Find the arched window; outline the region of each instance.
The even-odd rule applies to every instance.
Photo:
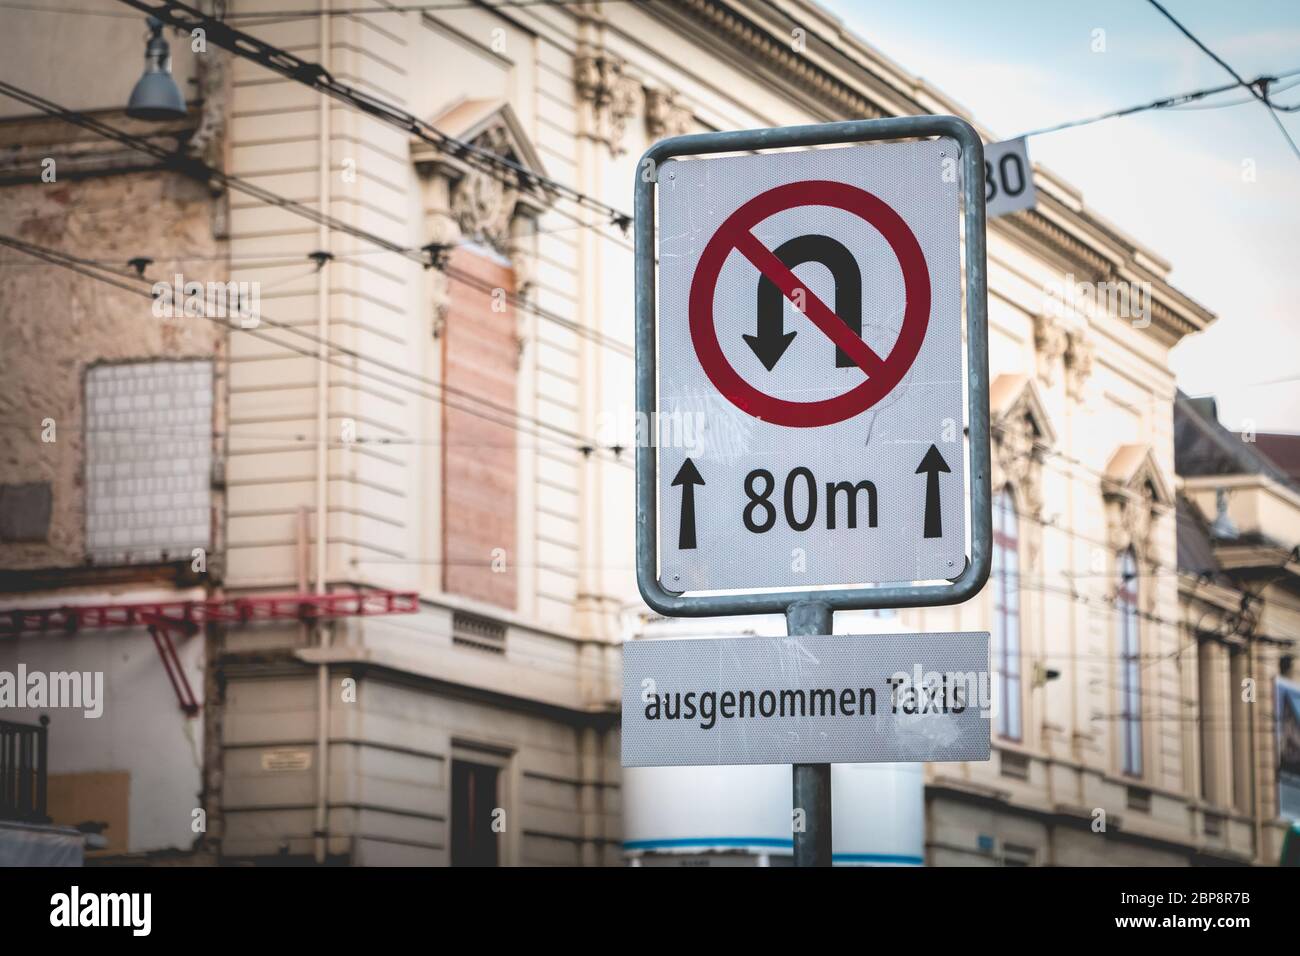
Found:
[[[1019,553],[1018,521],[1013,497],[1009,489],[1003,489],[995,495],[992,508],[993,526],[992,574],[994,586],[994,609],[991,646],[991,655],[996,684],[1001,696],[997,710],[997,732],[1002,737],[1018,741],[1022,739],[1020,610]]]
[[[1138,599],[1138,568],[1134,552],[1130,547],[1119,555],[1119,579],[1116,597],[1116,606],[1119,623],[1120,709],[1121,746],[1123,755],[1123,773],[1134,776],[1142,776],[1141,698],[1140,693],[1140,653]]]

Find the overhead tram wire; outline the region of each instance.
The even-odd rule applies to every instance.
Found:
[[[280,195],[236,175],[226,173],[195,158],[167,149],[160,145],[63,106],[0,79],[0,92],[36,109],[114,141],[146,153],[168,166],[202,179],[215,181],[226,187],[249,195],[268,205],[296,214],[333,231],[349,235],[420,264],[424,268],[436,268],[452,279],[491,293],[492,287],[484,285],[462,271],[439,261],[433,246],[414,249],[347,223],[303,203]],[[625,356],[631,356],[632,348],[594,329],[590,329],[573,320],[537,306],[513,293],[507,293],[505,298],[512,306],[563,327],[577,335]]]
[[[314,445],[320,440],[308,431],[272,433],[254,430],[267,422],[255,420],[240,419],[233,421],[223,429],[216,429],[206,424],[194,427],[157,425],[147,426],[66,425],[59,428],[83,435],[92,430],[98,434],[123,436],[128,438],[209,440],[213,438],[252,443],[259,442],[267,446],[280,445],[291,448],[306,444]],[[553,450],[562,446],[553,441],[544,444],[522,445],[516,442],[470,441],[444,441],[436,439],[419,439],[402,436],[376,436],[359,434],[353,439],[326,438],[326,445],[335,449],[381,450],[400,447],[477,449],[504,449]],[[31,430],[30,420],[0,418],[0,429],[21,433]]]
[[[418,383],[436,388],[443,392],[443,396],[432,396],[354,366],[329,363],[395,388],[433,400],[445,401],[446,394],[478,403],[494,412],[547,429],[562,437],[579,443],[574,448],[596,450],[601,447],[584,436],[541,420],[521,415],[516,411],[465,391],[338,344],[326,342],[294,326],[260,315],[259,320],[272,327],[291,333],[318,347],[333,351],[357,361],[368,362],[388,372],[405,376]],[[125,284],[122,280],[144,281],[152,288],[153,280],[132,274],[114,273],[93,261],[19,240],[15,237],[0,235],[0,244],[42,259],[51,265],[62,266],[115,286],[123,290],[153,298],[152,292]],[[279,340],[256,334],[256,329],[239,330],[292,350],[300,351]],[[219,323],[224,320],[210,316],[198,316]],[[473,414],[475,410],[457,406],[449,406]],[[495,419],[486,418],[497,424],[509,424]],[[111,272],[109,276],[91,271]],[[532,432],[532,436],[542,439],[540,434]]]
[[[1256,102],[1251,95],[1225,102],[1192,103],[1171,107],[1171,111],[1180,112],[1203,111],[1230,108]],[[1275,86],[1270,85],[1270,94],[1289,91],[1300,84],[1300,80],[1294,80],[1283,85]],[[1273,103],[1269,100],[1274,109],[1286,112],[1292,112],[1300,107]]]
[[[1055,124],[1027,131],[1010,139],[1026,138],[1089,125],[1106,120],[1125,117],[1147,111],[1163,109],[1174,109],[1209,97],[1256,84],[1268,84],[1300,75],[1300,67],[1274,75],[1262,75],[1250,81],[1242,81],[1161,97],[1157,99],[1087,117]]]
[[[577,189],[538,173],[500,154],[449,135],[411,113],[378,97],[336,79],[322,65],[301,59],[292,53],[233,27],[177,0],[117,0],[188,34],[197,29],[202,29],[208,42],[349,105],[373,117],[413,135],[444,152],[489,172],[509,174],[521,185],[537,184],[579,206],[599,213],[621,227],[633,221],[630,214]]]
[[[344,346],[325,342],[295,327],[261,315],[259,320],[269,326],[298,336],[322,349],[357,360],[371,362],[392,371],[401,372],[440,390],[444,394],[436,395],[356,366],[333,360],[331,356],[298,348],[288,342],[269,336],[255,328],[237,330],[274,345],[378,382],[388,387],[443,404],[450,409],[467,413],[494,424],[511,428],[542,441],[547,438],[538,430],[520,427],[521,421],[550,431],[576,444],[566,446],[585,455],[600,450],[610,451],[613,463],[631,467],[613,448],[606,449],[586,437],[454,388],[366,356]],[[70,254],[40,246],[14,237],[0,234],[0,244],[143,297],[153,300],[152,281],[146,278],[111,272],[99,266],[91,267]],[[448,394],[481,404],[483,408],[466,407],[448,400]],[[219,324],[226,324],[227,319],[200,314],[195,316]],[[147,284],[150,288],[128,285],[131,281]],[[503,420],[487,413],[483,409],[506,416]],[[553,444],[566,448],[557,438]]]
[[[0,234],[0,244],[119,288],[124,291],[153,300],[152,292],[138,285],[133,287],[117,279],[125,279],[152,284],[146,279],[123,275],[116,277],[93,271],[70,254],[29,243],[12,236]],[[396,382],[377,377],[367,371],[333,361],[319,352],[309,352],[253,329],[239,329],[243,332],[300,355],[322,361],[358,375],[375,378],[390,387],[432,400],[446,402],[445,396],[433,396]],[[349,352],[344,347],[323,343],[318,339],[291,326],[261,316],[260,320],[273,327],[294,333],[331,351]],[[515,423],[499,420],[483,414],[479,410],[450,405],[457,410],[476,415],[494,424],[510,427],[540,439],[540,434],[519,428]],[[195,316],[219,324],[224,324],[225,319],[204,315]],[[516,413],[510,412],[515,419],[524,420]]]
[[[181,262],[222,262],[239,263],[248,268],[272,268],[311,260],[312,251],[293,251],[238,254],[234,253],[218,254],[203,252],[188,254],[169,252],[165,254],[131,250],[128,256],[149,258],[152,263]],[[332,253],[331,262],[349,262],[390,252],[385,247]],[[549,236],[579,228],[590,228],[596,224],[580,222],[548,229],[537,229],[527,234],[529,238]],[[117,267],[128,261],[116,253],[100,253],[90,257],[94,263],[107,267]],[[0,265],[47,265],[49,263],[15,260],[0,260]],[[463,238],[454,244],[456,248],[474,244],[475,239]],[[112,214],[121,214],[115,208]]]
[[[1198,38],[1157,0],[1148,0],[1175,28],[1237,81],[1238,85],[1245,86],[1249,91],[1266,109],[1270,117],[1285,139],[1294,155],[1300,160],[1300,149],[1278,115],[1276,110],[1269,101],[1267,82],[1258,86],[1246,82],[1239,73]]]

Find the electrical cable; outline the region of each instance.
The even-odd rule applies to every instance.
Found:
[[[1124,117],[1147,111],[1161,109],[1175,109],[1208,97],[1255,84],[1274,81],[1300,75],[1300,67],[1275,75],[1263,75],[1249,82],[1243,81],[1171,95],[1131,106],[1109,111],[1089,117],[1063,122],[1025,132],[1009,139],[1026,138],[1084,126],[1111,119]]]
[[[1266,109],[1270,117],[1285,139],[1294,155],[1300,160],[1300,149],[1269,101],[1268,82],[1258,81],[1259,87],[1248,82],[1224,60],[1216,54],[1176,18],[1157,0],[1147,0],[1154,7],[1190,41],[1235,79],[1240,86],[1245,86],[1251,93]]]

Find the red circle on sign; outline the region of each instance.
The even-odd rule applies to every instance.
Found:
[[[702,253],[693,278],[689,298],[689,323],[693,344],[702,367],[716,388],[737,407],[761,420],[792,427],[818,427],[847,420],[881,401],[902,379],[920,351],[928,325],[931,301],[930,277],[921,246],[903,218],[877,196],[842,182],[816,180],[792,183],[769,190],[744,203],[723,222]],[[713,303],[720,272],[727,258],[740,245],[742,236],[763,220],[786,209],[806,205],[839,208],[859,216],[875,228],[887,240],[901,267],[904,279],[905,305],[902,328],[891,352],[883,359],[883,370],[849,391],[830,399],[812,402],[794,402],[767,395],[744,380],[732,367],[721,349],[713,316]]]

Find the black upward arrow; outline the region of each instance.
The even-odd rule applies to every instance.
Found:
[[[696,548],[696,530],[694,500],[694,486],[705,484],[691,458],[687,457],[672,482],[671,486],[682,486],[678,549],[683,550]]]
[[[942,524],[940,508],[940,494],[938,477],[940,472],[950,473],[950,468],[934,444],[932,444],[916,470],[916,474],[927,473],[926,497],[923,538],[942,538]]]

